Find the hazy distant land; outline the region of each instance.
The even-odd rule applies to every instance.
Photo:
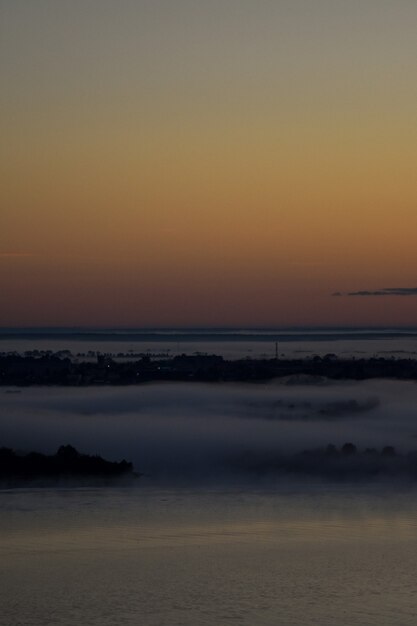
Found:
[[[317,356],[308,358],[292,359],[275,358],[263,359],[249,358],[233,360],[226,359],[219,355],[209,354],[178,355],[173,357],[144,354],[138,358],[118,359],[108,354],[99,353],[87,359],[73,358],[69,351],[54,352],[37,350],[23,355],[16,353],[0,353],[0,385],[13,386],[43,385],[82,386],[106,384],[115,385],[128,385],[158,381],[235,382],[265,381],[278,378],[299,376],[315,378],[320,377],[338,380],[348,379],[359,380],[378,378],[388,378],[406,380],[417,380],[417,360],[410,358],[338,358],[336,354],[330,353],[323,357]]]
[[[404,454],[398,453],[393,446],[386,446],[380,450],[368,447],[364,450],[358,450],[355,444],[347,442],[339,448],[332,443],[323,448],[306,449],[296,453],[284,453],[279,451],[258,453],[248,450],[227,460],[230,470],[256,476],[279,475],[290,477],[318,478],[335,481],[360,481],[374,479],[400,479],[414,482],[417,478],[417,450]],[[48,486],[57,482],[70,481],[72,485],[81,484],[107,485],[114,480],[138,478],[140,474],[134,471],[133,464],[124,460],[117,462],[108,461],[97,455],[80,454],[72,445],[60,446],[55,455],[47,455],[37,452],[19,453],[9,448],[0,447],[0,485],[15,486],[23,485]]]

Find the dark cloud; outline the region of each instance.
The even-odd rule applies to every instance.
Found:
[[[343,296],[341,295],[350,296],[417,296],[417,287],[394,287],[392,288],[384,288],[376,290],[364,290],[349,292],[344,294],[340,292],[336,292],[331,295],[334,296]]]

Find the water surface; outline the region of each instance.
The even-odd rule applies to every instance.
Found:
[[[237,624],[251,625],[302,624],[377,625],[414,624],[417,608],[415,569],[417,554],[417,493],[343,486],[335,488],[326,487],[271,490],[205,490],[140,488],[12,490],[1,492],[0,551],[1,562],[0,585],[1,624],[26,625],[142,625],[147,626]]]

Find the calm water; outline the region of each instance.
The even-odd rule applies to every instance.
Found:
[[[340,487],[336,488],[261,490],[160,490],[144,487],[113,489],[12,490],[0,492],[1,515],[0,520],[0,623],[5,626],[85,625],[90,626],[124,624],[150,626],[239,624],[250,625],[398,625],[415,624],[417,609],[415,566],[417,558],[417,492]]]

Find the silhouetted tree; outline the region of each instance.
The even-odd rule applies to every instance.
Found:
[[[344,444],[342,448],[342,453],[345,455],[351,455],[356,454],[357,450],[356,446],[352,443],[348,442]]]

